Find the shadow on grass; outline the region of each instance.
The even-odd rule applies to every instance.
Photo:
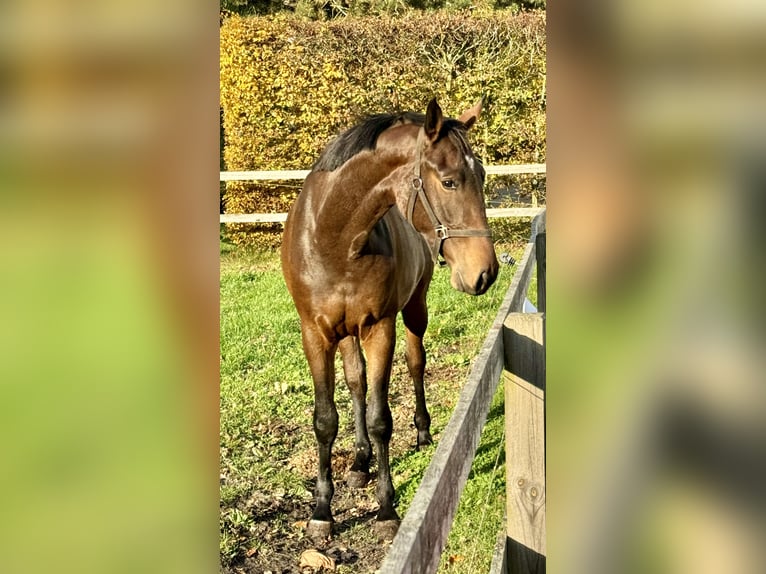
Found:
[[[505,456],[504,437],[502,430],[490,438],[487,432],[483,434],[475,455],[475,459],[482,461],[474,464],[469,475],[469,480],[476,477],[493,473],[495,469],[495,461],[503,461]],[[488,414],[484,429],[493,422],[504,418],[504,403],[500,401],[493,405]],[[495,454],[495,456],[483,456],[496,453],[500,448],[500,454]]]
[[[374,520],[377,513],[377,510],[370,510],[360,515],[349,518],[342,521],[336,521],[333,531],[338,535],[339,535],[351,530],[363,524],[368,524],[369,529],[372,529]]]

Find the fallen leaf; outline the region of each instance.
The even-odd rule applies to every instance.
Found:
[[[245,554],[247,557],[251,557],[255,554],[257,553],[257,549],[255,547],[248,549],[245,553]]]
[[[307,527],[308,521],[304,520],[302,521],[297,521],[293,523],[292,524],[293,528],[297,529],[298,530],[303,530]]]
[[[453,564],[460,561],[464,560],[464,556],[459,554],[449,556],[448,560],[450,564]]]
[[[300,568],[308,567],[312,568],[315,572],[323,568],[331,571],[335,571],[335,561],[331,558],[321,553],[315,549],[310,549],[303,552],[300,557]]]

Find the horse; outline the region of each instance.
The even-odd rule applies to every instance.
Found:
[[[319,156],[289,212],[284,229],[281,262],[284,278],[300,319],[302,343],[314,386],[313,427],[318,447],[316,506],[306,530],[312,538],[328,538],[332,530],[331,501],[334,491],[330,456],[338,428],[338,415],[334,399],[335,383],[334,354],[340,349],[345,379],[352,398],[355,430],[355,457],[345,482],[356,489],[368,484],[374,444],[378,468],[376,495],[379,506],[373,528],[381,540],[394,538],[400,519],[394,507],[394,493],[389,464],[389,444],[392,434],[392,417],[387,398],[395,343],[396,316],[401,312],[406,333],[405,360],[414,385],[417,448],[432,443],[424,390],[425,351],[422,340],[428,323],[426,296],[436,263],[449,265],[451,287],[475,296],[485,293],[497,277],[498,265],[486,215],[483,191],[485,170],[468,143],[467,132],[481,115],[481,99],[457,119],[445,118],[435,98],[429,102],[425,113],[374,114],[336,137]]]

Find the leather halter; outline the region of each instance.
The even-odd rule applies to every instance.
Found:
[[[442,255],[442,246],[445,240],[452,237],[491,237],[491,231],[487,229],[453,229],[440,222],[425,192],[423,180],[421,176],[421,162],[423,131],[421,130],[418,135],[416,146],[416,157],[414,175],[412,182],[412,191],[409,196],[407,208],[407,220],[415,228],[413,217],[415,204],[419,197],[435,231],[435,239],[431,249],[433,261],[441,266],[447,265],[445,259],[439,260]]]

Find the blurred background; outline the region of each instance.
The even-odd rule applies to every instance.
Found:
[[[39,2],[5,2],[0,9],[0,433],[2,510],[0,521],[0,572],[211,572],[217,565],[217,237],[218,108],[217,7],[183,2],[82,2],[43,0]]]
[[[209,572],[218,561],[218,232],[218,6],[182,3],[41,1],[4,3],[0,9],[0,416],[2,515],[0,522],[0,572]],[[756,2],[588,1],[571,6],[551,1],[548,9],[547,151],[548,270],[548,562],[553,572],[759,572],[765,568],[766,400],[764,383],[763,224],[766,177],[766,34],[766,7]]]
[[[763,226],[766,154],[766,83],[766,9],[756,2],[622,2],[581,2],[576,9],[553,2],[548,7],[548,196],[549,218],[547,452],[549,564],[553,572],[763,572],[765,521],[766,388],[764,381]]]

